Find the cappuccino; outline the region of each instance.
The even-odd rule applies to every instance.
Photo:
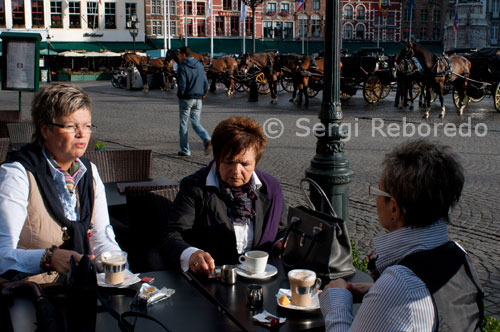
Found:
[[[105,282],[109,284],[115,285],[120,284],[124,282],[124,275],[127,259],[127,252],[116,251],[118,252],[104,252],[101,256],[102,261],[105,274]]]
[[[293,305],[300,306],[309,306],[311,303],[312,293],[318,290],[321,284],[321,280],[316,278],[316,275],[314,271],[301,269],[297,269],[289,271],[288,276],[291,291],[292,299],[291,301]]]

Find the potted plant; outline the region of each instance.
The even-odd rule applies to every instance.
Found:
[[[284,17],[288,17],[289,16],[289,12],[285,10],[283,10],[280,12],[280,16]]]
[[[274,11],[269,11],[265,14],[268,16],[271,16],[272,17],[276,15],[276,12]]]

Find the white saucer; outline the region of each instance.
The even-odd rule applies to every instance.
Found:
[[[243,264],[239,264],[236,268],[236,273],[240,276],[250,279],[263,280],[268,279],[277,274],[278,273],[278,269],[274,266],[270,264],[267,264],[264,272],[256,274],[251,273],[247,272],[244,265]]]
[[[303,311],[311,311],[315,310],[320,309],[320,305],[319,301],[318,292],[312,296],[311,303],[309,306],[297,306],[290,303],[290,304],[285,306],[281,304],[280,305],[279,298],[280,298],[284,295],[288,297],[291,302],[291,290],[289,289],[279,289],[278,293],[276,295],[277,303],[280,307],[288,309]]]
[[[134,274],[127,269],[127,270],[124,271],[124,282],[120,284],[113,285],[105,282],[105,273],[98,273],[97,276],[97,282],[99,286],[103,287],[107,287],[124,288],[134,284],[140,281],[139,274]]]

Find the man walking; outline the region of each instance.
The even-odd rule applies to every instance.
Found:
[[[178,91],[177,95],[179,99],[179,124],[180,150],[177,155],[185,157],[191,155],[188,139],[188,120],[191,119],[191,125],[198,136],[202,139],[205,149],[205,156],[211,152],[211,139],[209,134],[200,123],[200,119],[202,107],[202,99],[204,99],[208,90],[208,82],[203,65],[191,56],[191,51],[189,47],[185,46],[179,49],[177,60],[178,65],[177,78]]]

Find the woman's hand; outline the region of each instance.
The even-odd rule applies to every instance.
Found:
[[[215,269],[215,264],[214,260],[209,253],[201,250],[198,250],[191,255],[189,259],[189,267],[191,271],[197,274],[206,274],[208,277]]]
[[[74,258],[76,263],[79,262],[83,255],[80,254],[74,251],[62,249],[56,249],[53,253],[51,259],[51,264],[53,269],[60,274],[66,276],[70,269],[70,259],[72,255]]]

